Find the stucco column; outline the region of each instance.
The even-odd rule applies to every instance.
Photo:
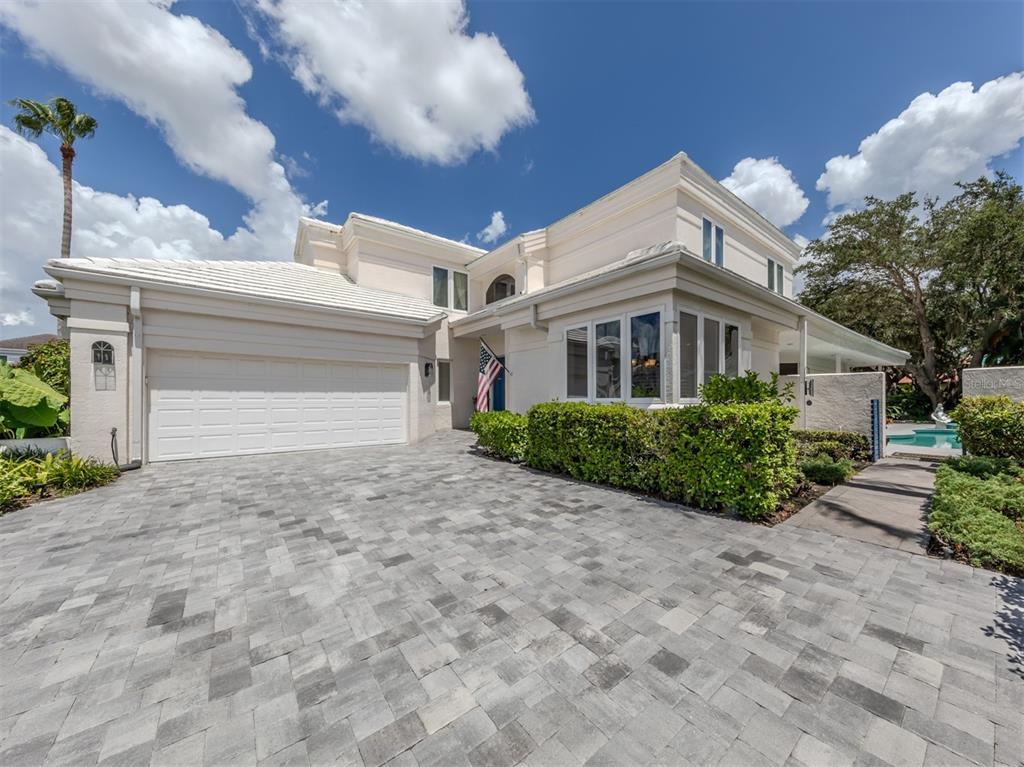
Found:
[[[664,342],[663,379],[663,387],[662,400],[667,403],[673,403],[678,401],[678,393],[676,385],[680,375],[678,350],[679,346],[679,333],[678,314],[670,304],[670,315],[663,320],[662,327]]]
[[[807,428],[807,407],[806,403],[807,397],[806,385],[807,377],[808,335],[808,326],[806,316],[801,316],[798,323],[799,337],[798,382],[798,391],[800,407],[800,422],[801,428]]]

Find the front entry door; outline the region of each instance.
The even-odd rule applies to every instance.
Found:
[[[504,356],[497,358],[502,365],[497,377],[492,385],[491,398],[492,410],[497,411],[505,410],[505,370],[504,366],[505,360]]]

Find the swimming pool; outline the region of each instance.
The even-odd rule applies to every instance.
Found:
[[[893,434],[888,437],[889,444],[920,447],[939,448],[946,448],[956,450],[962,450],[962,445],[959,439],[957,429],[954,425],[949,428],[930,428],[914,429],[912,433],[906,434]]]

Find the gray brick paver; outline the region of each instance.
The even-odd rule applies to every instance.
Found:
[[[987,766],[1019,760],[1024,704],[1019,637],[1007,636],[1006,623],[1022,582],[793,525],[769,529],[721,519],[481,458],[468,451],[469,435],[451,432],[417,446],[265,456],[150,466],[86,495],[44,503],[0,518],[0,761],[12,764],[391,764],[395,765],[604,764],[939,764],[965,760]]]

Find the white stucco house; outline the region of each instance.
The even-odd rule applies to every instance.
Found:
[[[416,442],[437,431],[466,425],[473,409],[481,338],[503,358],[510,374],[495,382],[494,405],[522,412],[534,403],[554,399],[621,401],[643,408],[696,401],[698,385],[713,373],[780,372],[801,375],[904,363],[908,355],[822,317],[792,299],[792,279],[800,248],[681,153],[653,170],[544,228],[520,234],[490,252],[375,217],[352,213],[343,225],[300,219],[292,262],[152,261],[113,258],[50,260],[34,290],[66,324],[72,355],[72,440],[75,451],[109,460],[113,428],[120,460],[158,461],[269,452]]]

